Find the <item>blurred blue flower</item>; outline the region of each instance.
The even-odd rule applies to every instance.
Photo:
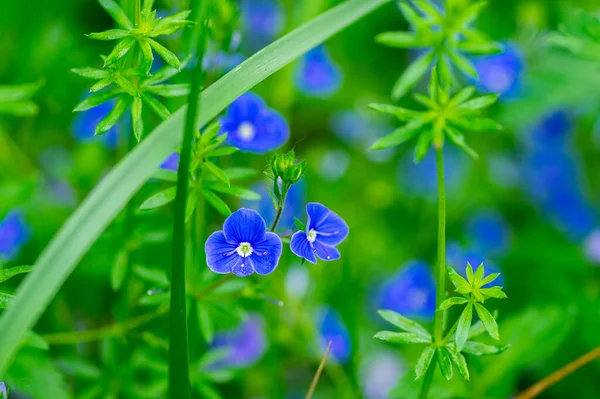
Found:
[[[351,159],[349,154],[345,151],[340,149],[336,149],[327,152],[322,158],[319,170],[321,176],[328,181],[335,181],[343,177],[349,168]]]
[[[506,221],[498,212],[491,210],[483,210],[475,213],[467,220],[465,228],[466,232],[466,236],[471,246],[476,250],[482,253],[489,254],[503,254],[508,250],[510,243],[510,235]]]
[[[513,45],[508,44],[504,46],[504,51],[499,54],[480,56],[473,58],[473,63],[479,76],[475,83],[478,89],[483,92],[490,93],[499,93],[501,98],[513,98],[519,94],[521,89],[524,64],[520,51]]]
[[[324,45],[319,45],[305,54],[299,63],[295,71],[295,82],[296,86],[300,92],[306,95],[316,97],[328,97],[338,91],[341,85],[342,77],[341,71],[331,58],[327,50]]]
[[[225,73],[228,72],[243,62],[245,58],[242,54],[236,53],[231,54],[221,50],[219,51],[209,51],[203,59],[203,66],[204,70],[213,71],[221,73]]]
[[[299,216],[305,206],[306,186],[304,179],[301,179],[289,189],[284,205],[284,209],[278,224],[278,230],[286,231],[294,228],[294,217]],[[246,200],[242,201],[242,206],[256,210],[265,220],[267,225],[271,225],[275,218],[276,212],[274,204],[266,184],[262,182],[252,185],[252,190],[259,194],[262,198],[258,201],[254,201]]]
[[[110,100],[95,107],[88,110],[77,113],[71,127],[72,132],[76,140],[83,143],[96,142],[102,142],[108,148],[112,149],[116,148],[119,142],[119,137],[118,130],[119,122],[104,134],[97,136],[94,135],[95,129],[99,122],[107,116],[114,107],[116,103],[114,100]]]
[[[309,272],[305,265],[298,263],[289,267],[287,273],[285,277],[285,288],[287,293],[289,297],[299,300],[303,298],[307,292],[309,286],[310,280]]]
[[[491,182],[496,185],[503,188],[514,188],[520,186],[521,181],[518,163],[510,154],[496,153],[488,155],[488,160]]]
[[[283,13],[280,5],[277,0],[241,0],[240,6],[240,10],[242,22],[242,35],[244,39],[244,44],[250,52],[254,52],[262,48],[271,42],[282,32],[284,25]]]
[[[232,273],[240,277],[251,275],[255,272],[261,275],[270,274],[277,266],[282,250],[282,241],[276,233],[266,232],[266,225],[264,219],[254,210],[242,208],[229,216],[224,222],[223,231],[218,231],[212,234],[206,241],[205,248],[207,265],[212,271],[222,274]]]
[[[318,316],[319,342],[321,349],[324,352],[328,345],[329,341],[331,341],[330,355],[342,364],[349,360],[351,353],[351,338],[349,333],[338,313],[333,308],[325,307],[320,310]]]
[[[471,264],[475,271],[480,264],[484,263],[485,276],[495,273],[500,273],[501,271],[498,266],[485,255],[475,250],[469,250],[465,251],[458,243],[450,241],[447,245],[446,256],[447,264],[456,270],[456,272],[466,278],[466,273],[467,263]],[[496,280],[484,286],[487,288],[493,286],[505,286],[505,281],[504,276],[501,274]]]
[[[400,377],[407,373],[407,369],[405,365],[397,355],[388,351],[378,351],[374,353],[368,351],[364,359],[361,363],[360,370],[361,384],[363,389],[363,393],[366,399],[386,399],[390,397],[390,391],[397,383]]]
[[[341,243],[348,235],[349,229],[344,220],[338,215],[320,203],[311,202],[307,204],[306,209],[308,216],[308,220],[306,224],[306,231],[299,231],[293,234],[290,244],[290,248],[294,254],[314,264],[317,264],[317,258],[324,260],[336,260],[340,258],[342,254],[334,247]]]
[[[209,366],[214,370],[229,367],[240,368],[247,367],[256,363],[264,354],[267,348],[267,339],[265,333],[264,320],[259,314],[252,314],[236,328],[232,330],[221,332],[217,332],[212,343],[211,348],[225,351],[225,356]]]
[[[160,168],[176,172],[177,171],[179,166],[180,154],[176,152],[173,152],[166,158],[160,166]]]
[[[600,229],[595,229],[586,239],[584,245],[585,253],[589,260],[597,264],[600,264]]]
[[[0,259],[5,260],[11,260],[17,255],[23,245],[28,242],[31,237],[31,232],[29,227],[26,223],[23,213],[19,210],[13,210],[8,213],[4,219],[0,221]]]
[[[533,126],[525,137],[528,139],[528,143],[531,148],[547,152],[552,151],[562,153],[568,152],[569,146],[568,140],[572,135],[574,126],[570,114],[563,110],[556,110],[544,116]]]
[[[0,382],[0,399],[8,399],[8,395],[6,386],[4,382]]]
[[[52,146],[42,150],[38,158],[38,162],[43,173],[53,178],[62,178],[69,174],[73,166],[73,162],[70,151],[65,148],[60,146]]]
[[[426,262],[419,260],[412,260],[405,263],[397,273],[381,287],[378,303],[378,308],[392,310],[401,314],[407,317],[416,317],[426,320],[432,320],[435,312],[435,282],[433,274]]]
[[[52,204],[56,206],[70,208],[75,206],[77,202],[77,192],[68,182],[50,177],[44,181],[42,191],[43,191],[44,201]]]
[[[221,120],[221,133],[228,133],[227,142],[243,151],[258,153],[263,153],[281,147],[288,139],[290,134],[288,125],[286,121],[280,114],[275,111],[270,109],[258,95],[249,92],[242,95],[231,104],[227,110],[226,114]]]

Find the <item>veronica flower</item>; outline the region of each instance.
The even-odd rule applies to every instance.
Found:
[[[499,93],[501,98],[512,98],[519,94],[521,88],[524,63],[521,55],[518,49],[511,45],[506,45],[502,53],[475,57],[472,60],[479,78],[474,83],[480,91],[487,93]]]
[[[22,212],[17,210],[13,210],[8,213],[4,219],[0,221],[0,259],[6,260],[10,260],[16,256],[23,245],[28,242],[31,236],[30,228],[25,221]]]
[[[329,355],[337,359],[340,363],[344,363],[349,360],[351,352],[351,340],[349,332],[343,323],[338,313],[332,309],[327,307],[320,309],[318,317],[319,336],[319,343],[323,352],[327,347],[330,340],[332,342]]]
[[[307,52],[304,56],[297,67],[295,81],[299,91],[306,95],[318,97],[327,97],[333,94],[340,88],[341,82],[341,73],[338,66],[333,62],[326,49],[322,44]]]
[[[593,262],[600,265],[600,229],[595,229],[586,239],[584,245],[586,256]]]
[[[111,149],[116,148],[119,142],[118,127],[120,124],[118,123],[102,135],[96,136],[95,133],[95,129],[99,122],[107,116],[115,106],[116,102],[111,100],[90,109],[77,113],[71,127],[72,132],[76,140],[83,143],[96,142],[102,142],[107,147]]]
[[[298,300],[302,299],[307,293],[310,281],[309,271],[305,266],[298,263],[293,265],[288,268],[288,272],[286,273],[284,285],[285,285],[285,289],[289,297]]]
[[[280,218],[278,225],[283,231],[294,228],[294,217],[300,213],[305,204],[306,182],[302,179],[292,185],[288,191],[284,205],[284,209]],[[256,210],[265,220],[267,225],[271,225],[275,218],[276,212],[272,199],[266,184],[261,181],[252,186],[252,190],[261,196],[261,199],[257,201],[247,200],[242,201],[242,206]]]
[[[365,359],[361,363],[360,370],[361,384],[363,388],[363,392],[366,399],[386,399],[390,397],[390,392],[397,382],[399,377],[407,373],[405,364],[395,355],[387,351],[378,351],[375,353],[368,351]]]
[[[180,154],[176,152],[173,152],[166,158],[160,166],[160,168],[167,170],[173,171],[177,171],[179,166]]]
[[[214,272],[223,274],[232,273],[241,277],[247,276],[255,272],[261,275],[269,274],[277,267],[282,251],[282,243],[280,238],[276,233],[266,232],[266,225],[264,219],[254,210],[242,208],[228,217],[224,222],[223,231],[217,231],[208,238],[205,245],[206,261],[209,268]]]
[[[336,181],[343,177],[347,171],[350,165],[350,155],[345,151],[340,149],[336,149],[327,152],[322,158],[320,168],[319,168],[321,176],[328,181]]]
[[[267,341],[265,333],[264,321],[260,315],[256,314],[251,314],[247,319],[242,322],[240,326],[232,330],[216,333],[211,346],[214,349],[221,349],[225,350],[225,356],[209,366],[212,369],[217,369],[225,367],[247,367],[257,362],[265,353],[267,346]]]
[[[284,27],[283,12],[277,0],[242,0],[240,6],[240,10],[242,21],[242,36],[246,39],[245,44],[250,52],[255,52],[268,44],[272,41],[280,34]]]
[[[416,317],[426,320],[432,320],[435,312],[435,282],[433,274],[425,261],[413,260],[404,264],[398,273],[397,273],[383,285],[380,291],[378,309],[387,309],[395,311],[407,317]]]
[[[264,102],[258,95],[249,92],[244,94],[234,101],[228,108],[226,114],[221,120],[221,133],[228,133],[227,142],[233,146],[245,151],[257,153],[263,153],[281,147],[288,139],[290,134],[288,125],[284,118],[278,113],[268,108]]]
[[[348,226],[342,218],[321,204],[312,202],[307,204],[306,209],[308,216],[308,220],[306,224],[306,231],[299,231],[293,234],[290,244],[291,249],[294,254],[305,259],[310,262],[316,264],[317,257],[323,260],[335,260],[340,258],[342,254],[334,247],[341,243],[347,236],[349,231]]]
[[[508,228],[504,219],[499,213],[491,210],[478,211],[470,217],[466,224],[466,235],[474,249],[487,254],[500,254],[506,252],[510,244],[510,240]]]

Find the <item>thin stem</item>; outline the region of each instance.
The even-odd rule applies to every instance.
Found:
[[[585,365],[596,359],[600,358],[600,346],[599,346],[556,371],[538,382],[515,397],[515,399],[531,399],[536,397],[545,390],[563,379]]]
[[[196,126],[196,122],[199,106],[199,94],[202,81],[202,61],[204,50],[204,29],[201,29],[196,52],[197,62],[192,75],[192,79],[184,130],[184,135],[180,155],[180,163],[178,174],[173,233],[173,259],[171,273],[171,311],[169,357],[169,390],[171,399],[191,399],[191,388],[189,370],[189,361],[187,327],[186,297],[185,264],[186,245],[185,236],[185,219],[189,177],[192,142]]]
[[[428,397],[429,391],[433,377],[435,369],[435,364],[437,355],[437,351],[436,351],[429,366],[423,379],[423,383],[419,395],[419,399],[427,399]]]
[[[306,399],[311,399],[315,390],[321,374],[326,362],[332,343],[332,341],[330,340],[325,351],[316,373],[314,377],[308,392],[306,396]]]
[[[443,150],[440,149],[436,151],[436,161],[438,193],[438,255],[437,253],[438,261],[436,275],[436,309],[438,309],[445,298],[446,266],[445,254],[446,204],[446,198],[444,172],[444,165]],[[444,311],[436,311],[434,317],[434,342],[440,343],[443,339],[444,321]]]
[[[272,225],[270,229],[271,232],[274,232],[277,226],[282,214],[283,210],[284,210],[285,202],[289,188],[290,187],[283,187],[283,193],[281,198],[278,202],[275,219],[274,220]]]

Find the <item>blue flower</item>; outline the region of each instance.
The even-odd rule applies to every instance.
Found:
[[[596,229],[587,237],[584,243],[585,253],[589,260],[597,264],[600,264],[600,229]]]
[[[23,245],[28,242],[31,236],[31,232],[29,227],[25,221],[22,212],[18,210],[14,210],[9,212],[5,218],[0,223],[0,259],[6,260],[10,260],[16,256]]]
[[[258,95],[249,92],[244,94],[234,101],[228,108],[226,114],[221,120],[221,133],[228,133],[227,142],[243,151],[258,153],[263,153],[281,147],[288,139],[290,134],[288,125],[285,119],[278,113],[268,108],[264,102]]]
[[[334,149],[324,154],[322,158],[319,170],[323,179],[332,182],[338,180],[344,176],[350,165],[351,158],[347,151],[340,149]]]
[[[172,171],[177,171],[179,166],[180,154],[176,152],[173,152],[166,158],[160,166],[160,168]]]
[[[518,49],[511,45],[507,45],[502,53],[498,54],[475,57],[473,63],[479,76],[475,83],[478,89],[483,92],[490,93],[499,93],[501,98],[513,98],[519,94],[522,82],[522,75],[524,64],[522,57]]]
[[[0,399],[8,399],[8,395],[6,386],[4,382],[0,382]]]
[[[93,108],[77,113],[71,127],[72,132],[76,140],[83,143],[96,142],[102,142],[107,147],[111,149],[116,148],[119,142],[118,123],[102,135],[95,136],[95,129],[99,122],[107,116],[114,107],[116,103],[114,100],[110,100]]]
[[[558,110],[550,113],[541,118],[530,130],[527,136],[530,145],[533,149],[542,150],[546,152],[551,151],[555,151],[561,153],[565,153],[568,148],[568,139],[572,136],[573,128],[573,123],[569,114],[563,110]]]
[[[375,352],[369,350],[361,362],[360,369],[360,379],[363,390],[364,397],[367,399],[386,399],[390,397],[390,392],[397,383],[399,377],[406,374],[407,370],[405,363],[393,352],[379,350]]]
[[[436,307],[435,302],[435,283],[434,276],[426,262],[418,260],[412,260],[403,265],[400,271],[382,286],[379,299],[378,308],[393,310],[407,317],[417,317],[425,320],[429,320],[433,319]]]
[[[293,229],[294,225],[294,217],[300,213],[305,204],[306,184],[302,178],[295,184],[293,184],[289,190],[285,200],[284,209],[278,224],[278,230],[284,231]],[[265,220],[267,225],[271,225],[275,218],[276,212],[272,199],[266,184],[261,182],[253,185],[252,190],[259,194],[262,198],[258,201],[254,201],[246,200],[242,201],[242,206],[256,210]]]
[[[295,83],[301,93],[316,97],[327,97],[332,95],[340,88],[342,77],[338,66],[333,62],[326,49],[323,45],[319,45],[305,54],[296,69]]]
[[[349,332],[343,323],[338,313],[332,309],[327,307],[320,309],[318,317],[319,335],[319,343],[322,351],[325,351],[330,340],[332,342],[330,350],[330,355],[336,359],[341,363],[344,363],[349,360],[351,353],[351,340]]]
[[[510,242],[510,238],[508,228],[504,219],[499,213],[491,210],[485,210],[474,213],[466,223],[466,235],[474,249],[487,254],[500,254],[505,253],[509,246]]]
[[[242,34],[245,39],[244,43],[250,52],[255,52],[268,44],[272,41],[280,34],[284,27],[284,23],[282,10],[277,0],[242,0],[240,6],[243,29]]]
[[[236,53],[231,54],[224,51],[213,51],[208,52],[203,59],[203,66],[204,70],[213,71],[220,72],[218,73],[228,72],[240,64],[244,61],[244,57],[242,54]]]
[[[214,370],[226,367],[247,367],[257,362],[265,353],[267,346],[267,341],[264,329],[264,321],[260,315],[256,314],[252,314],[239,326],[233,330],[222,332],[217,332],[211,345],[212,349],[220,349],[225,350],[225,355],[216,362],[211,364],[210,368]]]
[[[341,243],[347,236],[349,231],[348,227],[344,220],[339,216],[320,203],[311,202],[307,204],[306,209],[308,216],[308,220],[306,226],[306,231],[299,231],[293,234],[290,244],[291,249],[294,254],[305,259],[310,262],[316,264],[317,257],[323,260],[335,260],[340,258],[342,254],[334,247]]]
[[[207,265],[214,272],[223,274],[232,273],[241,277],[248,276],[255,272],[261,275],[270,274],[277,266],[282,250],[282,241],[276,233],[266,232],[266,225],[264,219],[254,210],[242,208],[228,217],[224,222],[223,231],[218,231],[212,234],[206,241],[205,248]]]

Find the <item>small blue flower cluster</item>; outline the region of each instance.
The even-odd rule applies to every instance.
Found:
[[[209,365],[209,368],[215,370],[221,369],[226,367],[241,368],[249,366],[257,362],[264,354],[267,348],[267,341],[263,317],[257,314],[251,314],[236,328],[232,330],[217,332],[211,345],[212,350],[225,350],[225,355],[213,363]]]
[[[0,221],[0,260],[10,260],[17,256],[23,245],[28,242],[31,237],[31,231],[24,218],[22,211],[18,210],[13,210],[8,213],[4,219]]]

